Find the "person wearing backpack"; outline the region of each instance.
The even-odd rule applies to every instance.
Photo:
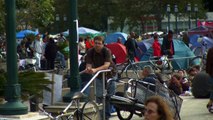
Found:
[[[94,74],[99,71],[102,70],[109,69],[113,64],[112,60],[112,56],[110,50],[104,46],[104,41],[103,37],[99,36],[96,36],[94,39],[94,43],[95,43],[94,47],[90,49],[87,51],[86,62],[86,69],[84,70],[85,72],[90,74]],[[97,103],[102,103],[103,95],[103,85],[102,74],[100,74],[96,79],[96,97]],[[106,86],[107,92],[107,93],[109,96],[114,94],[115,92],[115,84],[113,81],[110,85]],[[107,96],[106,103],[106,114],[105,112],[106,118],[107,120],[109,119],[111,111],[111,106],[108,98]],[[111,77],[116,76],[115,73],[115,72],[106,77]]]

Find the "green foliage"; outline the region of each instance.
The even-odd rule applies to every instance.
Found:
[[[18,75],[19,79],[19,83],[21,86],[21,92],[22,90],[21,96],[23,100],[27,100],[29,96],[30,95],[34,95],[39,97],[43,97],[43,95],[42,91],[44,90],[51,91],[51,89],[47,87],[49,84],[53,84],[53,82],[48,80],[49,79],[45,78],[45,73],[41,72],[35,72],[27,71],[25,72],[20,72]],[[3,96],[4,92],[4,85],[6,85],[6,72],[2,70],[0,72],[0,96]]]
[[[194,77],[194,79],[192,81],[192,93],[195,98],[209,98],[210,93],[210,89],[209,78],[210,78],[208,74],[203,72],[199,73]]]

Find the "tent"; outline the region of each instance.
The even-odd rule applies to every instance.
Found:
[[[115,55],[116,59],[116,63],[124,63],[126,61],[127,53],[126,48],[123,44],[117,43],[109,43],[111,44],[107,44],[106,47],[111,50],[111,53]],[[135,56],[135,60],[137,63],[138,60]]]
[[[196,34],[191,36],[190,37],[190,47],[193,52],[194,50],[195,55],[201,55],[201,53],[203,53],[209,49],[209,48],[213,47],[213,39],[210,38],[205,36],[200,39],[201,40],[197,39],[201,36]],[[199,47],[199,49],[195,50],[195,49]]]
[[[207,49],[208,49],[212,47],[213,47],[213,39],[205,36],[203,36],[201,40],[203,41],[198,41],[198,38],[201,36],[196,34],[191,36],[190,37],[190,43],[193,48],[196,47],[200,47],[203,45],[201,44],[206,44],[207,46],[206,45]]]
[[[116,63],[121,63],[125,62],[127,54],[127,53],[126,49],[124,45],[119,43],[110,43],[112,44],[107,44],[106,47],[111,50],[111,53],[115,55],[116,59]]]
[[[191,29],[188,31],[188,35],[191,36],[195,34],[196,34],[209,37],[213,38],[213,27],[203,26],[199,26],[199,27]]]
[[[174,44],[175,54],[173,57],[174,60],[172,62],[173,68],[176,69],[187,69],[189,64],[189,59],[182,59],[180,58],[186,57],[190,58],[191,56],[191,58],[195,57],[194,53],[190,50],[190,48],[186,46],[184,42],[183,42],[179,40],[175,39],[173,40]],[[144,40],[143,43],[146,48],[144,49],[146,49],[145,53],[147,53],[151,55],[152,56],[153,51],[152,47],[151,47],[154,40],[152,39],[148,39],[150,40]],[[142,56],[140,60],[142,61],[146,61],[148,60],[148,56]],[[162,39],[159,39],[159,41],[162,45]]]
[[[22,31],[21,31],[17,33],[16,34],[16,38],[18,39],[22,39],[26,36],[30,34],[31,34],[35,35],[39,33],[34,31],[28,30],[24,30]]]
[[[122,40],[121,41],[123,45],[127,39],[127,35],[128,36],[126,33],[120,32],[114,32],[116,33],[112,33],[106,36],[105,41],[105,43],[109,44],[110,43],[117,42],[117,38],[120,37],[121,37]]]
[[[86,37],[87,36],[94,37],[99,35],[104,36],[104,33],[102,33],[98,31],[88,28],[84,27],[80,27],[79,26],[78,31],[79,36]],[[69,34],[69,30],[66,31],[62,33],[64,36],[68,36]]]

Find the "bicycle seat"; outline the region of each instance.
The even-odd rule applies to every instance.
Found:
[[[78,92],[74,93],[74,94],[72,98],[73,100],[76,99],[86,98],[87,97],[84,93]]]

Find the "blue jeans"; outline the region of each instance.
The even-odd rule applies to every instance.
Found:
[[[105,102],[105,112],[106,118],[109,118],[111,114],[112,105],[110,103],[109,97],[107,97],[107,96],[111,96],[115,94],[115,88],[116,86],[115,81],[110,82],[106,87],[107,93],[106,99]],[[103,81],[102,79],[98,79],[97,77],[96,82],[96,96],[97,96],[96,100],[98,100],[95,102],[99,103],[102,103],[103,101],[102,102],[103,98]]]
[[[66,67],[66,63],[64,55],[59,51],[57,51],[56,58],[56,60],[59,60],[61,65],[64,67]]]

